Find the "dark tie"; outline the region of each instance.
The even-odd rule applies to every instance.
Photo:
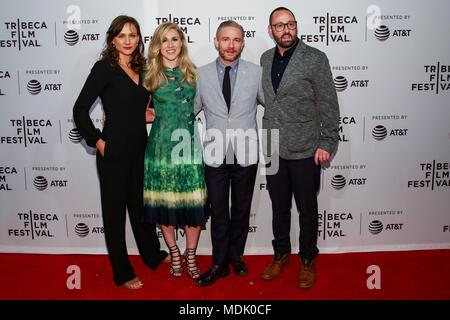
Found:
[[[230,74],[229,73],[231,69],[231,66],[226,66],[223,80],[223,85],[222,90],[224,98],[227,104],[228,110],[228,112],[230,108],[231,92]]]

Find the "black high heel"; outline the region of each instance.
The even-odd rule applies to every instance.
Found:
[[[200,270],[197,265],[196,258],[196,248],[193,249],[188,247],[184,253],[184,257],[187,264],[187,271],[190,278],[194,280],[198,278],[200,275]]]
[[[181,277],[183,269],[182,268],[181,254],[177,245],[176,245],[169,247],[171,259],[170,264],[169,272],[172,276],[177,277]]]

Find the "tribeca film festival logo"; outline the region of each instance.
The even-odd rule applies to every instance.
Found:
[[[406,183],[408,188],[430,188],[433,190],[439,188],[448,188],[450,185],[450,163],[446,162],[439,162],[435,160],[429,163],[420,163],[419,166],[420,170],[423,174],[422,179],[418,180],[410,180]]]
[[[55,75],[60,75],[60,70],[56,69],[49,69],[47,70],[26,70],[25,73],[31,79],[27,82],[26,86],[28,93],[35,96],[39,94],[43,91],[44,92],[48,92],[55,93],[61,91],[62,87],[62,83],[59,83],[54,80],[48,83],[48,77]],[[47,79],[43,78],[43,77],[47,76]]]
[[[301,34],[300,39],[306,43],[311,43],[318,42],[325,43],[327,46],[331,43],[342,43],[351,42],[351,41],[347,32],[347,27],[354,25],[356,26],[358,23],[356,16],[344,15],[335,16],[327,12],[325,16],[312,16],[314,25],[318,26],[317,33],[315,34]]]
[[[64,167],[53,167],[47,166],[49,167],[32,167],[32,172],[38,172],[36,176],[36,173],[33,180],[33,187],[39,191],[43,191],[49,188],[55,189],[62,188],[66,188],[67,186],[68,180],[61,179],[57,179],[54,175],[59,172],[62,174],[65,174],[66,168]],[[48,175],[52,175],[51,179]]]
[[[442,64],[441,62],[437,62],[436,65],[424,65],[424,71],[426,76],[428,80],[427,82],[413,83],[411,85],[411,91],[423,93],[428,92],[433,92],[436,94],[450,90],[450,65]]]
[[[194,27],[201,26],[201,22],[199,18],[197,17],[179,17],[173,16],[170,12],[167,17],[155,17],[157,25],[159,25],[165,22],[171,22],[177,24],[184,33],[185,34],[187,43],[195,43],[195,41],[191,38],[191,34],[189,33],[190,29]],[[144,44],[145,44],[151,40],[151,36],[144,36],[143,39]]]
[[[345,89],[352,88],[367,88],[369,85],[369,80],[362,78],[358,75],[353,77],[351,76],[361,71],[368,71],[368,66],[333,66],[332,69],[333,73],[345,71],[346,72],[350,71],[352,74],[344,76],[342,75],[338,75],[333,78],[336,92],[343,92],[347,90]]]
[[[37,213],[30,210],[27,212],[23,212],[17,213],[18,220],[21,224],[21,228],[12,228],[8,229],[8,235],[11,237],[31,237],[31,239],[42,238],[52,238],[55,236],[52,232],[52,224],[56,223],[60,220],[56,214],[48,213]]]
[[[23,144],[26,148],[30,145],[38,145],[47,144],[46,137],[44,133],[48,132],[48,128],[53,126],[49,119],[27,119],[24,117],[21,119],[9,119],[10,126],[15,130],[15,135],[7,136],[0,136],[0,144]]]
[[[412,28],[406,28],[403,24],[410,21],[411,16],[408,14],[382,14],[380,6],[372,5],[367,8],[366,23],[366,42],[368,37],[367,38],[368,31],[372,31],[373,36],[371,37],[381,42],[383,42],[391,38],[403,39],[411,36]]]
[[[388,127],[382,124],[378,124],[374,126],[371,133],[374,140],[378,141],[382,141],[387,137],[405,137],[408,133],[409,128],[399,127],[395,123],[400,120],[406,120],[408,115],[375,115],[371,117],[373,121],[387,121],[394,122],[394,124]]]
[[[48,28],[48,24],[44,21],[40,21],[36,20],[34,21],[22,20],[18,18],[17,20],[13,21],[4,22],[4,27],[6,31],[5,35],[10,35],[5,39],[0,39],[0,48],[18,48],[19,51],[25,48],[32,47],[42,47],[42,44],[40,36],[49,31]]]
[[[256,32],[254,28],[255,16],[250,15],[242,16],[237,15],[235,16],[223,16],[217,17],[217,20],[219,24],[224,21],[230,20],[235,21],[243,26],[244,30],[244,38],[255,38]],[[252,24],[252,27],[250,28],[247,27],[247,24]],[[210,35],[209,40],[211,37]]]
[[[338,131],[339,135],[339,141],[342,142],[350,142],[351,140],[350,135],[350,131],[352,131],[352,128],[356,126],[357,124],[355,117],[351,116],[342,116],[344,117],[339,117],[339,127]]]
[[[366,185],[367,177],[357,176],[351,176],[350,178],[346,178],[346,176],[340,173],[333,176],[331,180],[331,185],[335,190],[339,190],[343,189],[348,186],[350,187],[354,187]],[[358,170],[366,170],[366,164],[357,164],[353,165],[349,165],[330,165],[329,170],[337,170],[341,171],[344,170],[352,172]]]
[[[324,209],[323,213],[319,213],[319,222],[318,237],[324,240],[328,238],[337,238],[335,237],[341,238],[347,236],[343,229],[344,225],[351,223],[354,219],[352,213],[327,213]]]
[[[0,169],[0,191],[12,191],[13,189],[9,182],[8,178],[12,177],[18,174],[18,173],[16,168],[12,166],[1,166]]]
[[[82,26],[85,28],[98,24],[99,20],[98,19],[84,18],[82,16],[80,7],[76,5],[69,5],[66,10],[66,13],[70,15],[63,21],[63,25],[68,29],[64,34],[64,42],[69,46],[74,46],[81,40],[82,43],[89,42],[95,42],[99,41],[100,33],[86,32],[85,31],[81,32]]]
[[[3,86],[3,80],[6,79],[11,80],[11,76],[8,70],[0,70],[0,85],[1,83],[0,90],[0,96],[5,96],[6,94],[5,90]],[[6,81],[8,80],[4,80]]]

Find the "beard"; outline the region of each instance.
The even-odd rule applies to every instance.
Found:
[[[275,37],[275,42],[281,47],[286,49],[290,48],[294,44],[297,39],[297,37],[290,34],[291,33],[286,33],[279,37]],[[283,36],[285,36],[285,38],[283,41]],[[288,35],[291,37],[286,37]]]
[[[234,62],[236,60],[240,57],[241,51],[237,50],[236,50],[235,54],[231,56],[232,55],[227,54],[225,51],[219,50],[219,54],[222,59],[222,60],[230,62]]]

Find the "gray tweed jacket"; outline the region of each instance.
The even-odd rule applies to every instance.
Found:
[[[300,40],[292,56],[281,80],[277,94],[273,89],[271,77],[272,64],[276,47],[264,52],[261,57],[261,65],[263,69],[262,83],[265,99],[265,111],[262,123],[264,129],[279,129],[279,154],[282,159],[303,159],[313,156],[318,147],[332,153],[336,150],[338,143],[339,108],[331,71],[328,60],[325,54],[319,50],[307,45]],[[268,152],[271,156],[275,150],[272,148]]]

